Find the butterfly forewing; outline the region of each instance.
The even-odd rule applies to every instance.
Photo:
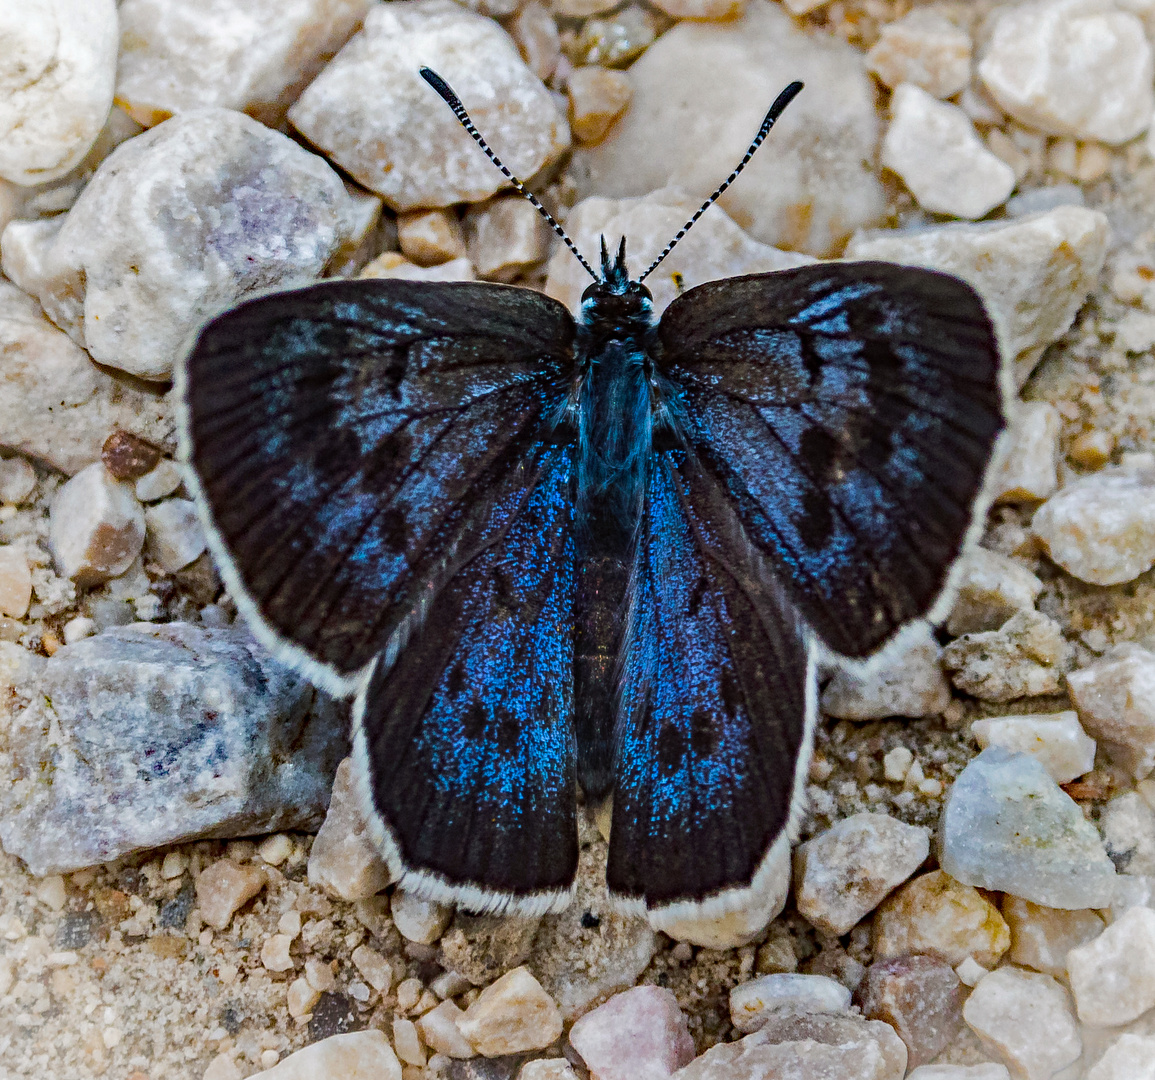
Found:
[[[945,586],[950,567],[962,550],[1004,416],[999,356],[993,329],[978,297],[966,284],[945,274],[882,263],[816,264],[779,273],[716,281],[696,288],[672,302],[659,323],[659,368],[681,391],[688,440],[702,467],[727,494],[750,542],[766,555],[800,613],[830,650],[862,658],[877,650],[902,625],[926,615]]]
[[[385,649],[388,662],[444,584],[509,526],[501,507],[524,493],[536,470],[543,432],[564,398],[572,375],[573,320],[563,306],[541,294],[496,285],[364,281],[327,283],[249,301],[208,324],[187,359],[182,379],[187,448],[210,520],[215,550],[232,587],[286,656],[332,689],[350,690],[357,672]]]
[[[633,591],[625,650],[617,738],[617,765],[607,882],[614,895],[654,908],[716,901],[733,902],[735,892],[752,887],[776,839],[787,834],[797,776],[805,766],[809,726],[813,718],[813,679],[803,627],[774,579],[762,572],[757,555],[737,542],[732,512],[691,458],[682,452],[668,452],[652,458],[636,545]],[[697,508],[690,492],[697,488]]]

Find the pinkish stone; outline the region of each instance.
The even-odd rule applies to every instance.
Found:
[[[947,1046],[963,1025],[961,983],[953,969],[941,959],[927,955],[914,955],[876,962],[869,967],[857,991],[857,997],[864,1016],[891,1024],[907,1048],[909,1068],[930,1062]]]
[[[570,1032],[569,1040],[589,1068],[592,1080],[664,1080],[695,1057],[695,1049],[686,1021],[671,990],[650,985],[642,985],[618,994],[577,1021]]]

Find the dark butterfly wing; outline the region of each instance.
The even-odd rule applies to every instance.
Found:
[[[568,392],[572,369],[573,319],[561,304],[529,290],[479,283],[419,283],[380,280],[326,283],[248,301],[207,324],[179,374],[184,452],[194,469],[215,555],[233,593],[276,653],[334,693],[351,693],[379,652],[387,669],[432,599],[460,569],[499,538],[553,453],[541,437]]]
[[[946,586],[949,569],[963,548],[1004,418],[1004,391],[994,331],[978,297],[966,284],[945,274],[882,263],[816,264],[778,273],[716,281],[691,290],[670,304],[659,323],[659,368],[681,391],[688,438],[703,468],[733,504],[750,542],[768,557],[801,614],[830,650],[860,658],[876,650],[905,623],[928,614]]]
[[[760,871],[771,868],[776,841],[786,844],[798,786],[805,777],[815,705],[815,679],[803,627],[782,592],[750,546],[734,542],[739,527],[723,495],[685,452],[673,451],[653,458],[637,540],[633,595],[625,650],[617,738],[617,767],[606,883],[617,897],[676,915],[741,902],[742,893],[763,889]]]
[[[474,910],[555,911],[569,902],[577,861],[575,753],[573,723],[573,619],[575,563],[572,521],[572,449],[548,448],[538,482],[502,539],[467,565],[445,587],[391,670],[378,663],[355,708],[355,744],[367,810],[395,875],[423,895],[459,902]]]

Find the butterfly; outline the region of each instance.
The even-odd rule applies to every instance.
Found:
[[[447,83],[426,68],[421,73],[511,183],[539,208],[592,277],[577,315],[541,292],[501,284],[339,279],[248,300],[207,323],[178,371],[181,441],[214,555],[239,608],[276,656],[332,693],[353,697],[355,767],[370,830],[401,887],[477,911],[536,913],[561,910],[574,895],[579,787],[588,803],[613,797],[606,884],[613,898],[657,920],[732,911],[757,893],[798,822],[813,735],[819,657],[869,658],[915,621],[942,615],[951,571],[981,518],[982,490],[1006,411],[999,353],[990,318],[971,287],[943,273],[876,262],[828,263],[709,282],[682,292],[657,319],[644,280],[743,168],[801,84],[780,94],[742,162],[640,277],[630,277],[624,240],[593,269],[557,224],[490,150]]]

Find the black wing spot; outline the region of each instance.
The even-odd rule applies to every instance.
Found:
[[[803,461],[817,481],[825,482],[832,478],[839,471],[842,452],[842,447],[839,441],[822,427],[812,426],[804,431],[800,441],[800,450]]]
[[[662,727],[657,740],[657,760],[665,772],[674,772],[682,766],[685,752],[685,740],[681,732],[671,722]]]
[[[459,696],[465,688],[466,680],[464,665],[460,663],[456,663],[452,667],[449,672],[447,679],[447,689],[450,694],[455,697]]]
[[[497,725],[496,736],[496,741],[499,751],[507,757],[512,756],[517,747],[522,728],[522,724],[516,714],[511,710],[503,706],[499,706],[495,714],[495,720]]]
[[[718,732],[714,717],[703,707],[699,706],[694,711],[690,719],[690,748],[695,760],[706,760],[714,757],[718,747]]]
[[[471,741],[478,741],[484,739],[487,728],[488,715],[486,710],[480,701],[474,700],[462,715],[462,727],[466,738]]]
[[[826,546],[832,534],[833,528],[833,512],[829,497],[824,491],[811,487],[806,490],[802,500],[802,512],[796,523],[801,538],[808,548],[814,551],[820,551]]]

